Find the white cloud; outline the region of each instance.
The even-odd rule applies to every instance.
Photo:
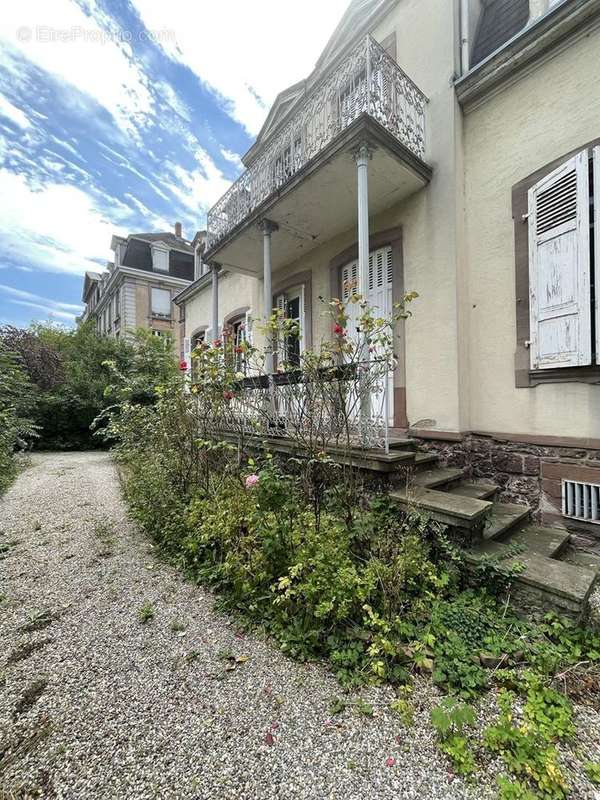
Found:
[[[253,134],[257,133],[277,93],[310,73],[320,53],[348,4],[348,0],[304,0],[301,6],[288,0],[262,0],[259,4],[237,0],[191,3],[187,0],[170,0],[166,3],[155,0],[132,0],[146,27],[151,30],[170,30],[175,35],[160,38],[160,45],[171,58],[191,68],[199,78],[221,96],[231,116]]]
[[[0,169],[0,218],[3,224],[0,233],[0,251],[7,260],[49,271],[82,274],[87,270],[98,270],[97,258],[110,257],[110,241],[113,233],[125,235],[126,230],[112,222],[89,194],[74,186],[57,183],[50,183],[36,191],[27,182],[23,175],[18,175],[5,169]],[[107,203],[112,203],[112,198],[106,198]],[[124,211],[120,208],[120,218]]]
[[[31,127],[31,123],[25,113],[10,102],[4,95],[0,94],[0,115],[10,120],[20,128],[25,129]]]
[[[101,24],[110,25],[110,19],[98,10],[93,0],[88,0],[88,5],[94,16],[88,16],[71,0],[56,0],[43,4],[36,0],[20,0],[14,3],[3,3],[0,36],[12,51],[17,51],[34,63],[91,97],[110,112],[123,130],[135,135],[138,126],[143,126],[153,110],[153,100],[146,76],[128,57],[130,50],[126,44],[108,36]],[[6,64],[11,60],[6,56],[2,62]]]
[[[210,208],[227,190],[231,183],[218,168],[206,151],[198,146],[195,155],[198,165],[196,169],[189,171],[174,163],[167,162],[167,167],[174,178],[170,186],[171,193],[178,198],[185,208],[193,214],[197,214],[201,211]]]
[[[45,312],[48,316],[73,321],[77,315],[81,313],[83,309],[83,305],[62,302],[53,300],[24,290],[22,290],[0,283],[0,294],[8,295],[9,301],[14,304],[37,309]]]
[[[242,170],[244,167],[240,156],[236,153],[229,150],[225,148],[220,148],[220,152],[223,158],[233,164],[234,164],[237,169]]]
[[[35,309],[44,312],[49,319],[57,318],[69,321],[74,322],[77,314],[58,310],[48,305],[28,301],[12,300],[13,304]],[[78,313],[79,315],[83,310],[83,306]]]

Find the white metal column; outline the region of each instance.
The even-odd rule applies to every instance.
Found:
[[[212,303],[212,337],[214,341],[220,338],[219,333],[219,326],[218,317],[219,313],[218,290],[218,276],[220,265],[215,263],[211,264],[211,275],[212,281],[211,285],[212,297],[211,295]]]
[[[265,319],[265,323],[268,324],[273,310],[272,283],[271,234],[278,229],[278,225],[273,221],[265,219],[260,222],[259,226],[263,233],[263,314]],[[267,334],[265,345],[265,370],[268,375],[273,374],[273,342],[271,334]]]

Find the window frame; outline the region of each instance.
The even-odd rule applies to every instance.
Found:
[[[532,388],[541,384],[574,382],[592,384],[600,383],[600,364],[531,370],[529,348],[527,344],[531,338],[530,324],[529,279],[529,252],[528,195],[529,189],[562,164],[582,151],[587,150],[591,162],[594,147],[600,145],[600,137],[577,147],[542,167],[512,187],[512,211],[514,230],[515,301],[516,336],[515,349],[515,388]],[[600,265],[594,263],[595,253],[591,252],[590,279],[594,285],[594,273]],[[596,215],[600,214],[600,198],[593,197],[593,207]],[[598,301],[599,286],[593,286],[592,301],[595,293]],[[594,335],[592,330],[592,347],[594,351]],[[589,218],[593,226],[593,215]],[[595,310],[592,306],[592,318]]]
[[[172,320],[172,310],[173,300],[172,293],[170,289],[158,286],[150,286],[150,317],[163,320]],[[159,292],[166,292],[169,296],[169,311],[167,315],[154,309],[153,297],[154,291]]]

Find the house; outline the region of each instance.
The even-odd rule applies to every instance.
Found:
[[[89,272],[85,274],[82,298],[85,307],[81,322],[93,317],[99,333],[117,337],[137,328],[148,328],[157,336],[169,334],[174,338],[176,354],[180,352],[178,312],[172,298],[191,284],[201,264],[199,252],[204,245],[205,233],[199,231],[191,242],[183,238],[180,224],[176,223],[175,232],[141,233],[112,237],[111,248],[114,252],[114,262],[107,265],[107,269],[104,273]]]
[[[387,315],[406,290],[419,292],[410,321],[397,323],[399,364],[386,395],[385,422],[394,436],[414,440],[446,469],[445,477],[421,478],[423,505],[443,519],[449,505],[439,488],[456,492],[475,517],[495,495],[505,504],[495,515],[510,524],[495,526],[492,539],[523,523],[523,508],[545,525],[574,532],[573,542],[600,552],[600,290],[600,117],[595,99],[600,91],[600,0],[352,0],[310,75],[278,95],[254,144],[242,159],[246,170],[209,212],[204,274],[178,297],[184,316],[182,335],[196,339],[233,322],[263,318],[276,306],[301,320],[300,349],[332,334],[319,311],[319,297],[348,299],[354,285]],[[535,530],[546,562],[537,568],[542,575],[566,539]],[[454,483],[460,467],[473,482],[461,493]]]

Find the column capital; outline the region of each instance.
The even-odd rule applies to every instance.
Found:
[[[351,152],[354,159],[359,166],[366,164],[371,159],[376,146],[365,140],[359,143]]]
[[[264,218],[258,221],[258,228],[265,234],[271,234],[279,229],[279,225],[275,222],[269,219]]]

